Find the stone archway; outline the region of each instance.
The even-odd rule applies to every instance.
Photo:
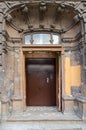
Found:
[[[2,43],[4,43],[4,49],[3,49],[6,54],[7,55],[3,54],[3,59],[6,59],[7,61],[3,60],[3,68],[6,67],[5,63],[9,63],[8,65],[9,69],[5,72],[10,74],[6,76],[7,80],[5,84],[4,89],[9,93],[11,86],[8,91],[6,87],[7,83],[11,85],[13,85],[12,94],[11,92],[12,95],[9,94],[6,96],[6,92],[3,92],[3,95],[5,95],[8,100],[7,99],[6,104],[4,99],[3,108],[5,105],[5,109],[8,102],[10,102],[10,98],[12,101],[14,110],[20,110],[23,108],[22,105],[22,89],[20,83],[21,85],[21,78],[20,76],[22,72],[18,70],[19,66],[22,70],[21,64],[22,62],[22,57],[20,60],[21,54],[21,49],[24,42],[24,34],[27,32],[33,33],[38,31],[40,32],[44,31],[49,32],[59,33],[63,44],[62,45],[65,51],[64,54],[65,59],[64,60],[64,68],[67,70],[63,72],[65,74],[64,83],[65,83],[63,87],[62,86],[63,111],[72,112],[73,110],[73,104],[74,98],[69,95],[74,94],[81,92],[79,90],[81,86],[81,76],[80,78],[81,69],[80,66],[82,66],[80,62],[80,55],[82,55],[84,61],[84,65],[85,67],[85,47],[82,47],[82,43],[84,46],[85,40],[83,42],[85,31],[83,27],[83,18],[85,21],[85,16],[84,18],[85,13],[83,11],[85,7],[84,2],[57,2],[53,3],[53,7],[51,4],[53,2],[34,2],[34,1],[30,3],[26,2],[22,2],[16,1],[18,2],[3,2],[4,12],[6,13],[4,19],[4,29],[2,39]],[[79,73],[77,82],[74,77],[73,79],[74,70],[77,70]],[[85,87],[85,79],[83,78],[84,85]],[[67,18],[63,16],[67,16],[69,19],[67,22]],[[11,58],[12,60],[12,64],[10,64],[10,60]],[[85,75],[84,71],[83,71],[81,75]],[[82,27],[80,26],[80,22],[82,22]],[[34,15],[34,11],[35,9],[35,13],[38,15]],[[67,77],[67,73],[71,76]],[[71,104],[69,109],[68,110],[69,104]],[[52,11],[51,15],[49,12],[52,10]],[[76,13],[77,11],[79,15],[76,15]],[[82,54],[80,54],[80,49],[82,52]],[[11,74],[11,69],[13,72],[13,74]],[[75,76],[77,76],[77,73],[75,73]],[[76,56],[77,52],[79,54]],[[86,69],[85,68],[81,70],[84,70]],[[3,14],[1,11],[1,15]],[[82,32],[81,34],[81,30],[82,28]],[[12,55],[10,55],[11,53],[12,51]],[[72,80],[70,77],[72,76]],[[84,49],[84,54],[83,52]],[[7,54],[8,51],[8,56]],[[4,68],[3,71],[5,70]],[[16,105],[17,107],[14,106]],[[75,11],[76,8],[76,12]]]

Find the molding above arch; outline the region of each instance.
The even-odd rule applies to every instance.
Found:
[[[56,9],[58,12],[55,12],[55,17],[57,17],[57,13],[60,12],[63,13],[64,11],[67,7],[71,7],[72,8],[74,13],[76,13],[76,8],[78,9],[77,7],[82,3],[78,2],[72,2],[64,1],[66,2],[56,1],[56,0],[51,2],[51,0],[49,1],[47,1],[43,3],[42,4],[39,0],[37,1],[31,0],[33,1],[19,1],[11,2],[13,1],[8,2],[10,1],[5,1],[4,3],[6,7],[6,10],[4,7],[4,16],[9,25],[13,28],[19,32],[27,31],[25,30],[24,30],[18,26],[12,21],[13,17],[12,17],[11,13],[18,8],[18,10],[20,5],[20,9],[21,9],[25,10],[23,9],[27,7],[28,4],[28,8],[27,9],[31,6],[33,5],[33,8],[36,4],[38,7],[38,9],[41,14],[42,15],[39,15],[44,17],[45,13],[46,12],[43,12],[46,7],[46,11],[47,9],[47,5],[51,5],[52,7],[52,2],[54,6],[57,6],[57,9]],[[58,27],[56,30],[55,26],[56,25],[52,23],[49,28],[43,27],[45,26],[41,24],[41,20],[40,23],[39,28],[36,28],[36,30],[46,30],[56,31],[60,33],[64,33],[68,31],[72,28],[80,21],[80,17],[77,15],[76,15],[73,19],[70,24],[60,29]],[[27,18],[26,21],[29,22],[30,17],[28,16],[27,15],[27,12],[24,11],[23,13],[25,13],[26,17]],[[29,30],[32,31],[33,31],[33,28],[35,31],[35,29],[33,25],[29,25]],[[39,6],[41,10],[42,9],[41,11],[39,10]],[[78,17],[76,18],[75,18],[76,16]],[[42,5],[43,4],[45,5]]]
[[[56,32],[61,34],[66,32],[68,31],[76,25],[77,25],[78,22],[81,21],[83,13],[85,13],[85,11],[84,11],[86,7],[85,3],[86,1],[85,2],[83,1],[78,0],[73,2],[74,1],[62,1],[52,0],[54,1],[50,0],[46,0],[45,3],[50,5],[51,4],[53,3],[53,5],[56,5],[61,7],[61,11],[67,7],[71,7],[76,15],[78,17],[76,18],[74,17],[73,21],[69,25],[65,27],[60,30],[55,28],[55,24],[51,24],[50,27],[51,28],[45,28],[43,24],[41,24],[40,23],[39,28],[35,28],[31,25],[30,24],[29,31],[31,31],[32,32],[34,28],[34,31],[43,31],[41,30],[47,31]],[[32,0],[26,1],[28,0],[23,1],[17,0],[19,1],[8,1],[2,0],[2,2],[0,4],[1,9],[0,10],[4,16],[5,19],[8,14],[10,15],[12,11],[13,11],[20,7],[21,8],[25,5],[29,5],[29,6],[33,4],[33,5],[37,5],[38,3],[38,6],[40,2],[41,4],[40,0]],[[14,23],[10,22],[10,26],[16,30],[21,33],[24,32],[23,33],[27,31],[28,31],[28,29],[23,32],[24,31],[21,28],[17,27]],[[72,39],[68,38],[70,39],[65,39],[67,43],[67,41],[72,41],[75,39]],[[4,25],[4,22],[3,23]]]

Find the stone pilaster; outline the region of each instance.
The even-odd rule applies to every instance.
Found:
[[[14,112],[21,111],[22,110],[21,106],[22,102],[21,94],[20,81],[20,52],[18,47],[16,50],[15,48],[14,57],[14,95],[12,96],[13,106],[13,110]]]
[[[81,9],[82,7],[82,12],[80,13],[81,17],[80,22],[81,20],[81,32],[82,36],[81,43],[82,41],[81,56],[81,66],[82,70],[81,77],[81,95],[77,97],[76,98],[74,103],[75,105],[74,104],[74,109],[77,115],[82,118],[85,119],[86,119],[86,14],[85,9],[86,11],[85,1],[82,1],[80,8]]]
[[[82,32],[82,46],[83,44],[82,53],[83,58],[82,56],[83,61],[82,68],[82,94],[85,98],[86,94],[86,13],[85,13],[81,16],[83,17],[83,21],[82,30],[83,28]],[[84,26],[84,30],[83,27],[83,25]]]
[[[6,47],[6,38],[3,33],[4,28],[5,30],[4,25],[4,17],[5,13],[4,15],[4,9],[9,8],[5,6],[4,2],[1,2],[0,5],[0,90],[1,94],[0,99],[1,103],[0,110],[1,108],[0,112],[1,110],[1,116],[4,116],[0,118],[7,117],[8,116],[11,102],[9,97],[8,96],[8,92],[6,88],[8,87],[8,83],[7,80],[8,82],[7,73],[7,59],[6,61],[7,57],[7,53],[5,52],[7,52]]]

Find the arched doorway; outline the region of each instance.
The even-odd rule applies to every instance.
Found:
[[[58,92],[60,93],[56,96],[60,97],[58,99],[59,105],[60,111],[62,106],[63,110],[68,107],[66,106],[72,102],[72,106],[71,104],[70,109],[73,108],[73,98],[70,99],[71,95],[71,86],[76,87],[80,85],[79,81],[78,83],[73,76],[74,72],[74,70],[78,70],[80,72],[80,65],[78,66],[78,59],[75,54],[74,49],[78,44],[78,40],[77,39],[81,38],[79,34],[80,34],[80,25],[78,17],[77,17],[72,6],[66,6],[66,7],[61,4],[62,3],[58,4],[53,3],[53,5],[50,3],[42,2],[38,2],[34,4],[32,3],[20,4],[20,8],[17,7],[19,6],[14,7],[12,11],[8,12],[8,14],[4,17],[6,18],[5,25],[9,37],[8,40],[8,47],[12,48],[13,46],[14,52],[12,59],[15,64],[15,66],[13,66],[13,72],[15,72],[12,77],[13,77],[14,84],[13,85],[14,89],[13,90],[13,94],[14,94],[12,98],[13,102],[13,109],[17,109],[15,106],[19,107],[19,109],[23,108],[27,107],[26,102],[27,97],[26,90],[26,84],[25,63],[25,59],[29,57],[32,52],[32,54],[33,58],[31,57],[34,60],[34,56],[37,61],[38,56],[36,58],[34,53],[38,53],[40,56],[42,52],[45,53],[51,53],[60,54],[60,63],[58,68],[60,68],[59,71],[59,77],[57,77],[56,81],[57,83],[59,79],[59,83],[61,87],[58,87]],[[49,34],[50,38],[50,39],[46,39],[49,41],[46,45],[45,39],[42,33],[47,33],[47,38]],[[54,42],[54,38],[58,39],[57,35],[59,35],[61,39],[60,40],[60,45]],[[24,36],[27,34],[25,33],[31,34],[27,36],[31,38],[30,39],[28,43],[27,41],[27,37],[25,42]],[[43,40],[43,45],[41,44],[41,40],[40,41],[40,45],[38,45],[38,39],[44,39]],[[78,79],[80,80],[80,74],[79,72]],[[50,61],[50,56],[46,58]],[[45,60],[45,57],[39,57],[39,59],[44,58]],[[77,46],[77,51],[79,55],[79,52],[78,48]],[[10,53],[7,56],[9,60]],[[48,82],[49,78],[45,81]],[[35,34],[38,32],[40,34]],[[67,20],[66,18],[65,16],[67,16]],[[9,62],[7,63],[11,65]],[[21,68],[19,71],[19,67]],[[33,39],[36,38],[36,40]],[[47,61],[46,64],[48,64]],[[31,60],[30,58],[28,59]],[[65,97],[67,96],[68,98]]]

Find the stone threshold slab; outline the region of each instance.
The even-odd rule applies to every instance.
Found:
[[[55,107],[28,107],[30,108],[26,108],[28,109],[24,112],[13,113],[9,115],[7,121],[81,121],[82,119],[76,116],[75,113],[68,113],[70,114],[67,113],[65,114],[61,112],[58,112],[57,108]]]

